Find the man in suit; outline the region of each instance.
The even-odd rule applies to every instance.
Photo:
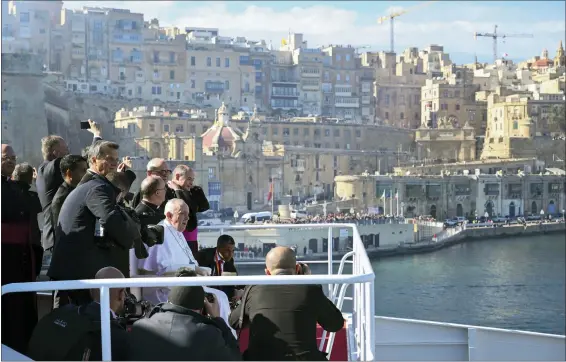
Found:
[[[44,162],[39,165],[37,171],[36,187],[43,211],[43,230],[42,243],[45,250],[50,251],[53,247],[55,240],[55,229],[58,221],[52,219],[53,214],[50,209],[51,208],[52,200],[56,193],[60,185],[64,182],[60,167],[60,163],[62,158],[70,152],[65,141],[62,137],[54,135],[44,137],[41,141],[42,143],[42,151]],[[96,122],[89,120],[90,127],[89,131],[93,134],[93,145],[101,139],[101,126]]]
[[[57,224],[60,211],[63,203],[71,192],[73,190],[74,190],[86,173],[88,168],[86,159],[79,155],[65,155],[60,162],[60,168],[62,177],[64,181],[59,187],[52,200],[51,206],[52,218],[53,222]]]
[[[70,361],[87,360],[101,361],[102,357],[100,325],[101,320],[100,294],[99,289],[92,289],[90,293],[93,301],[87,305],[79,306],[69,305],[54,310],[40,321],[34,331],[29,345],[28,354],[31,359],[38,361],[49,361],[66,360]],[[111,320],[110,324],[111,336],[112,360],[124,361],[128,360],[129,342],[129,336],[125,329],[119,322],[118,317],[124,311],[125,289],[110,289],[110,306]],[[96,272],[95,279],[120,279],[125,277],[117,268],[107,267]]]
[[[200,266],[204,266],[210,268],[213,276],[221,276],[223,272],[238,273],[234,263],[235,240],[229,235],[221,235],[217,240],[217,246],[214,248],[206,248],[198,251],[196,258]],[[225,292],[227,296],[231,301],[234,298],[241,298],[243,291],[242,289],[231,286],[216,287]]]
[[[142,182],[140,186],[140,194],[142,199],[135,209],[135,211],[143,225],[155,225],[165,218],[165,215],[160,206],[165,202],[166,196],[166,183],[162,178],[155,176],[147,176]]]
[[[17,159],[11,146],[2,143],[1,182],[1,232],[1,286],[12,283],[34,282],[40,271],[43,252],[41,245],[40,234],[37,224],[37,214],[39,210],[36,198],[35,202],[31,202],[29,193],[25,192],[23,188],[10,178],[15,169]],[[35,291],[27,293],[11,293],[2,296],[1,313],[2,344],[24,354],[31,334],[37,322],[37,304]],[[16,179],[20,177],[20,172],[15,172]]]
[[[124,217],[117,203],[119,196],[125,191],[113,185],[107,178],[110,173],[115,171],[119,163],[118,154],[119,144],[107,141],[99,141],[89,149],[90,167],[83,180],[88,176],[90,180],[79,185],[67,198],[62,206],[57,227],[57,241],[47,275],[54,280],[66,280],[89,279],[93,278],[97,271],[107,266],[121,267],[114,262],[123,254],[127,256],[134,240],[141,237],[138,231]],[[82,304],[91,300],[87,291],[78,290],[67,293],[76,304]]]
[[[326,357],[318,349],[316,335],[317,322],[326,330],[330,332],[336,332],[343,327],[344,321],[341,311],[326,297],[321,285],[260,285],[247,287],[242,302],[230,315],[230,325],[236,328],[243,308],[244,312],[244,323],[249,323],[250,333],[249,347],[246,353],[248,360],[300,360],[325,361]],[[295,275],[303,272],[298,264],[297,266],[295,253],[288,247],[277,247],[269,251],[266,257],[266,275]]]

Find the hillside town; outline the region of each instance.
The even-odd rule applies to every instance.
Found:
[[[519,63],[500,56],[492,63],[455,64],[442,44],[408,48],[401,53],[363,51],[354,44],[309,46],[308,34],[290,33],[277,46],[262,40],[222,36],[222,29],[160,26],[159,20],[123,9],[100,8],[68,9],[59,1],[2,1],[2,143],[10,144],[21,158],[35,165],[41,162],[40,139],[49,134],[60,134],[77,154],[92,136],[80,128],[80,122],[91,118],[103,125],[104,138],[119,143],[121,156],[130,156],[139,187],[149,158],[165,158],[171,168],[184,163],[194,169],[213,210],[273,210],[271,205],[300,205],[313,215],[351,209],[406,216],[428,215],[437,219],[457,216],[555,214],[566,208],[565,151],[566,116],[565,111],[566,58],[563,43]]]

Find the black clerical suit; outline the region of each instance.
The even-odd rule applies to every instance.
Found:
[[[38,199],[24,189],[22,185],[10,180],[5,176],[1,176],[1,286],[12,283],[34,282],[41,269],[43,250],[41,246],[40,233],[37,220],[39,205]],[[11,293],[2,296],[2,315],[1,319],[2,337],[1,343],[21,353],[25,354],[28,341],[37,322],[37,304],[35,291],[27,293]]]
[[[63,204],[66,199],[71,192],[75,187],[65,182],[63,182],[59,187],[52,200],[50,208],[52,215],[52,219],[55,225],[57,225],[60,212]]]
[[[208,248],[202,249],[198,251],[195,257],[200,266],[211,268],[212,275],[216,276],[220,276],[224,272],[228,272],[237,273],[233,257],[230,261],[226,261],[218,260],[222,265],[219,267],[223,270],[218,270],[219,265],[218,265],[216,254],[218,248]],[[225,292],[229,300],[233,298],[235,289],[235,286],[219,286],[214,288],[216,288]]]
[[[246,352],[246,359],[253,360],[314,360],[323,361],[327,359],[318,350],[316,335],[317,323],[330,332],[336,332],[343,327],[344,321],[341,311],[325,296],[322,287],[318,285],[260,285],[246,287],[249,291],[245,301],[236,308],[230,315],[230,325],[235,328],[238,322],[243,304],[245,309],[244,324],[249,326],[250,334],[249,346]]]

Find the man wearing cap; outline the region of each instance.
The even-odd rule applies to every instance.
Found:
[[[171,288],[167,302],[156,306],[148,317],[135,322],[132,328],[130,343],[131,349],[129,354],[130,360],[147,361],[167,360],[172,361],[203,361],[207,360],[230,361],[241,360],[240,350],[237,342],[226,322],[220,316],[220,307],[214,296],[210,301],[206,300],[204,288],[197,286],[190,286],[188,287],[175,287]]]

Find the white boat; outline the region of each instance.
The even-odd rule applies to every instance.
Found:
[[[224,231],[240,229],[283,228],[301,227],[324,228],[328,230],[328,259],[324,261],[313,261],[309,263],[325,263],[328,267],[328,275],[292,276],[245,276],[186,278],[153,278],[44,282],[9,284],[2,287],[2,294],[27,291],[46,292],[54,289],[63,290],[87,288],[100,288],[101,300],[103,360],[111,360],[109,288],[207,285],[208,286],[231,285],[288,284],[321,284],[329,286],[329,297],[341,310],[345,300],[352,300],[352,313],[344,314],[346,321],[345,329],[337,333],[321,334],[320,347],[328,352],[331,360],[371,361],[566,361],[566,336],[426,321],[375,316],[375,290],[373,269],[355,224],[269,225],[238,225],[221,227]],[[339,228],[353,228],[353,250],[342,257],[340,261],[332,259],[332,234]],[[30,360],[25,357],[2,345],[2,360]],[[352,263],[352,274],[343,274],[345,263]],[[337,274],[333,274],[333,266],[336,262],[340,264]]]

